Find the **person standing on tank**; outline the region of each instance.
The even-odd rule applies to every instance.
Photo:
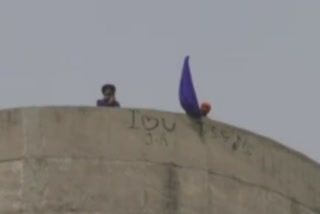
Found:
[[[102,86],[101,91],[103,95],[103,98],[96,101],[98,102],[96,103],[97,107],[120,107],[120,103],[117,100],[115,95],[116,93],[116,87],[112,84],[106,84]]]

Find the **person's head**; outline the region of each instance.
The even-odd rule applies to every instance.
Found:
[[[205,102],[203,102],[200,107],[201,115],[203,116],[207,116],[209,113],[211,109],[211,105],[209,103]]]
[[[116,88],[113,84],[106,84],[102,86],[101,91],[104,97],[105,98],[107,99],[111,97],[115,96]]]

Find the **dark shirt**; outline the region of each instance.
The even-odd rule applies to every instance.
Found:
[[[120,103],[117,101],[111,102],[113,103],[107,103],[109,102],[105,99],[98,99],[96,105],[99,107],[120,107]]]

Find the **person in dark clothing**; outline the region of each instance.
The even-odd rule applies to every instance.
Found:
[[[96,103],[98,107],[120,107],[120,104],[116,99],[115,95],[116,91],[116,87],[112,84],[106,84],[102,86],[101,91],[103,95],[103,99],[101,99],[97,100],[97,103]]]

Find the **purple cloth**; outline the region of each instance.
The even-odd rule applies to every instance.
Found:
[[[182,107],[188,115],[193,116],[191,117],[201,118],[201,114],[195,90],[193,85],[191,73],[189,65],[189,56],[187,56],[184,61],[183,69],[182,70],[182,74],[180,82],[179,95],[180,103]]]
[[[108,101],[104,99],[98,99],[96,105],[99,107],[120,107],[120,106],[119,102],[116,101],[112,103],[108,103]]]

